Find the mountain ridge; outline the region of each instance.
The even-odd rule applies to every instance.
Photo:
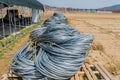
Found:
[[[116,4],[118,5],[114,5],[106,7],[101,8],[98,10],[102,10],[115,11],[120,11],[120,4]]]

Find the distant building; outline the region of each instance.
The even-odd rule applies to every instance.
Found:
[[[96,11],[96,13],[101,13],[108,14],[112,14],[112,11]]]

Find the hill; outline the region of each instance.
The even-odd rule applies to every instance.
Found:
[[[100,10],[104,10],[111,11],[120,11],[120,4],[111,6],[108,7],[100,8]]]

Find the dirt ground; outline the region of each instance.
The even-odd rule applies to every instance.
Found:
[[[23,45],[27,42],[29,38],[28,35],[27,36],[23,38],[17,43],[16,42],[14,47],[13,45],[13,49],[5,53],[4,54],[0,59],[0,80],[1,80],[2,75],[7,73],[9,70],[9,63],[12,58],[17,51],[22,47],[23,47]]]
[[[91,49],[90,53],[86,61],[86,62],[93,63],[91,64],[98,62],[102,63],[106,68],[109,72],[110,72],[119,80],[120,80],[120,53],[119,55],[120,51],[120,14],[103,14],[87,13],[65,13],[65,15],[68,19],[70,21],[68,21],[70,25],[74,28],[78,30],[82,33],[86,34],[90,34],[94,35],[94,39]]]
[[[118,80],[120,80],[120,47],[120,14],[104,14],[86,13],[64,13],[64,14],[68,19],[68,24],[82,33],[86,34],[90,34],[94,35],[94,40],[91,48],[90,53],[86,61],[87,62],[92,64],[98,62],[102,63],[110,73],[114,75]],[[9,62],[13,55],[17,50],[22,47],[24,43],[28,40],[28,37],[27,37],[22,39],[25,39],[21,41],[17,44],[15,45],[19,47],[19,48],[13,47],[16,48],[12,51],[8,51],[8,53],[5,53],[2,59],[0,59],[0,76],[8,71],[8,68]],[[45,18],[49,17],[52,13],[52,12],[50,13],[45,13]]]

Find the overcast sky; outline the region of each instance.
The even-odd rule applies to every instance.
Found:
[[[85,8],[90,9],[90,8],[94,9],[104,7],[113,5],[118,4],[120,4],[120,0],[37,0],[44,4],[46,4],[52,6],[63,7],[67,7],[80,8]]]

